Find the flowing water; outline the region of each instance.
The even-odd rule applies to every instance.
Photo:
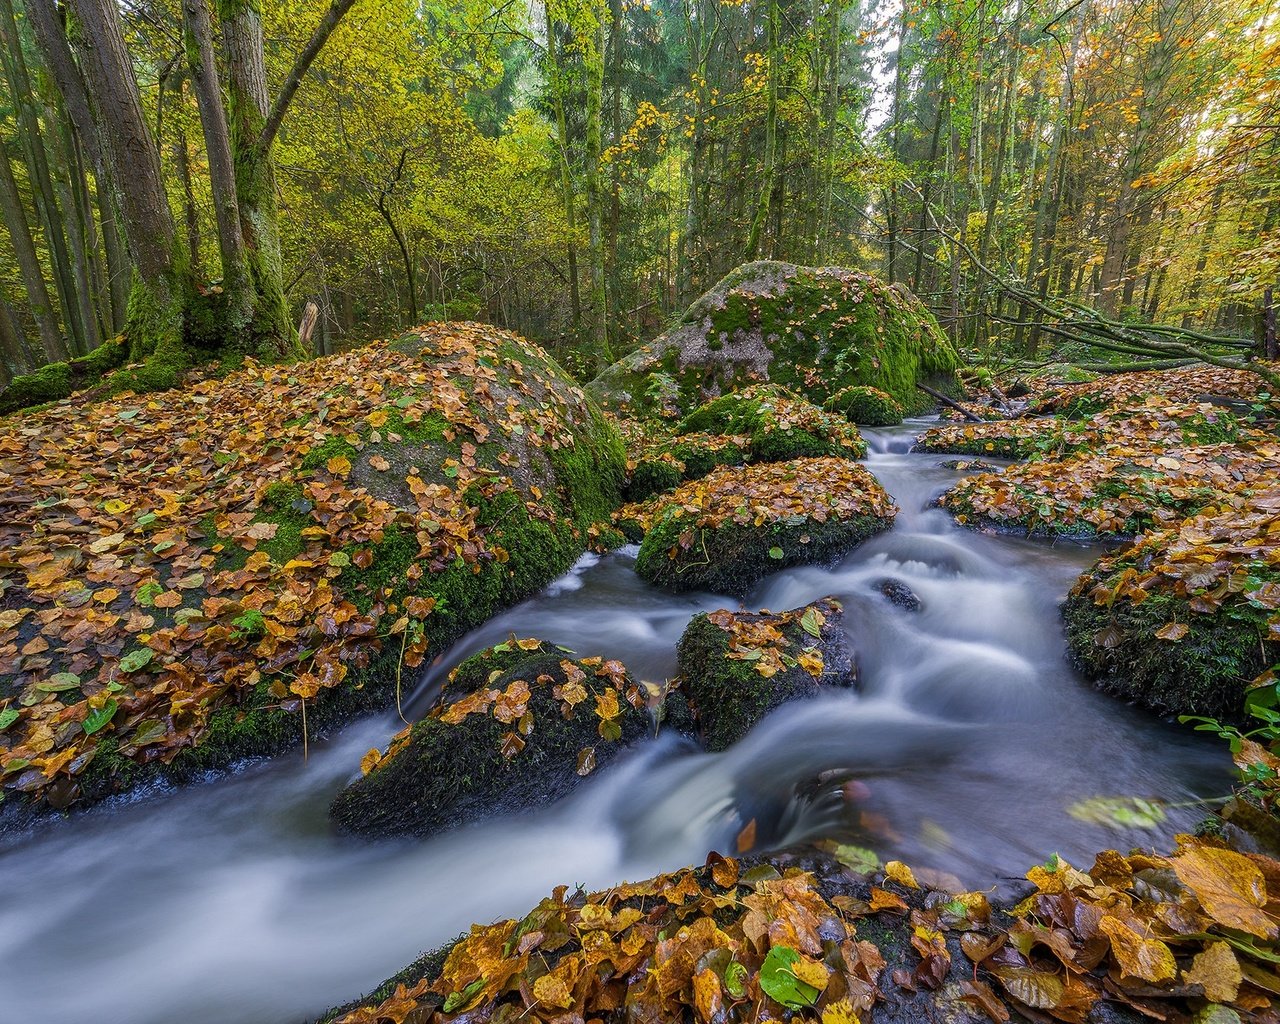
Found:
[[[1067,665],[1056,604],[1098,550],[980,535],[958,528],[929,502],[957,476],[940,457],[906,453],[920,422],[869,434],[873,450],[866,463],[902,506],[897,525],[833,567],[792,569],[764,581],[745,604],[784,610],[830,594],[844,601],[862,689],[784,707],[723,755],[702,754],[671,735],[646,743],[559,805],[529,816],[496,820],[424,842],[365,843],[332,836],[325,807],[370,747],[383,745],[400,724],[393,713],[359,721],[310,752],[247,766],[218,782],[101,807],[0,847],[0,1024],[33,1020],[106,1024],[270,1024],[303,1020],[357,995],[472,923],[520,913],[559,883],[598,887],[702,861],[709,849],[731,850],[735,836],[753,817],[767,845],[828,836],[982,885],[1017,876],[1052,851],[1085,863],[1098,848],[1159,843],[1160,832],[1116,831],[1072,817],[1071,805],[1095,796],[1140,796],[1179,804],[1226,791],[1226,760],[1216,743],[1092,692]],[[583,559],[571,574],[465,639],[424,679],[405,710],[422,714],[448,665],[514,631],[624,661],[639,677],[656,680],[673,674],[675,644],[692,614],[737,603],[710,594],[672,597],[644,585],[631,570],[634,551]],[[915,613],[890,605],[874,588],[886,576],[906,582],[924,603]],[[1193,824],[1205,810],[1170,808],[1165,835]]]

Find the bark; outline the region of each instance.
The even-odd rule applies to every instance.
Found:
[[[255,294],[249,273],[246,246],[241,226],[236,177],[230,137],[214,55],[211,21],[205,0],[182,0],[183,31],[188,64],[202,124],[221,258],[223,294],[226,300],[224,327],[234,338],[249,329],[254,316]],[[193,264],[198,253],[198,236],[192,240]]]
[[[545,24],[547,39],[547,55],[553,108],[557,131],[557,151],[561,189],[570,239],[567,250],[568,273],[570,285],[572,320],[575,333],[581,330],[582,309],[576,238],[577,231],[576,204],[568,153],[567,122],[564,103],[563,70],[560,65],[555,20],[550,4],[544,4]]]
[[[269,149],[260,148],[271,112],[267,89],[262,20],[255,0],[217,0],[226,72],[226,106],[238,208],[247,274],[243,296],[228,295],[232,308],[245,304],[252,312],[249,343],[255,352],[269,358],[283,358],[296,353],[296,335],[289,317],[284,294],[274,165]]]
[[[70,352],[59,329],[51,300],[32,238],[26,214],[8,156],[0,145],[0,212],[8,229],[28,298],[31,313],[35,321],[45,355],[48,361],[61,361],[69,357]]]
[[[769,211],[774,189],[777,158],[778,108],[778,91],[781,57],[779,45],[779,17],[778,0],[769,0],[767,11],[767,38],[768,68],[765,146],[763,164],[763,177],[745,248],[745,259],[749,261],[758,258],[762,231]]]
[[[603,103],[605,38],[603,21],[597,11],[590,46],[584,46],[587,84],[585,139],[585,171],[584,178],[588,224],[591,322],[591,340],[603,366],[613,362],[609,340],[603,230],[603,199],[600,176],[602,149],[601,111]]]

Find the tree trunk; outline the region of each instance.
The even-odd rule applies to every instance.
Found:
[[[767,10],[767,44],[768,66],[766,120],[766,131],[762,181],[745,248],[745,259],[755,260],[759,253],[761,235],[769,210],[774,188],[777,156],[778,91],[781,57],[779,46],[779,19],[778,0],[769,0]]]
[[[247,306],[251,311],[250,331],[252,350],[264,357],[278,359],[297,353],[296,338],[284,296],[274,164],[270,148],[259,148],[271,109],[267,90],[262,22],[256,0],[217,0],[226,72],[227,114],[237,202],[247,270],[243,296],[227,296],[231,309]]]
[[[70,353],[58,326],[47,287],[30,232],[30,228],[8,157],[0,145],[0,212],[8,229],[27,294],[31,312],[37,326],[46,361],[59,361],[67,359]]]
[[[589,44],[583,44],[587,83],[585,138],[585,185],[589,240],[591,336],[597,358],[606,366],[613,362],[609,339],[603,229],[603,199],[600,175],[602,152],[601,114],[603,103],[605,44],[604,23],[600,10],[596,9],[591,12],[594,20]]]
[[[547,39],[546,48],[554,115],[557,131],[557,148],[560,179],[566,222],[570,237],[567,249],[567,256],[571,301],[572,321],[575,334],[581,331],[582,309],[579,273],[577,262],[577,232],[576,203],[568,153],[567,121],[564,103],[564,72],[560,62],[554,15],[550,3],[544,3],[545,24]]]

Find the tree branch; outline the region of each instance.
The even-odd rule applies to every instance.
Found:
[[[269,151],[280,128],[288,108],[309,68],[341,20],[357,0],[332,0],[330,8],[295,61],[270,110],[256,145],[259,154],[265,155]]]

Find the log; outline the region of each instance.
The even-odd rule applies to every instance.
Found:
[[[974,414],[955,401],[928,386],[917,382],[916,387],[943,404],[961,413],[967,420],[980,423],[985,421],[981,417]]]

